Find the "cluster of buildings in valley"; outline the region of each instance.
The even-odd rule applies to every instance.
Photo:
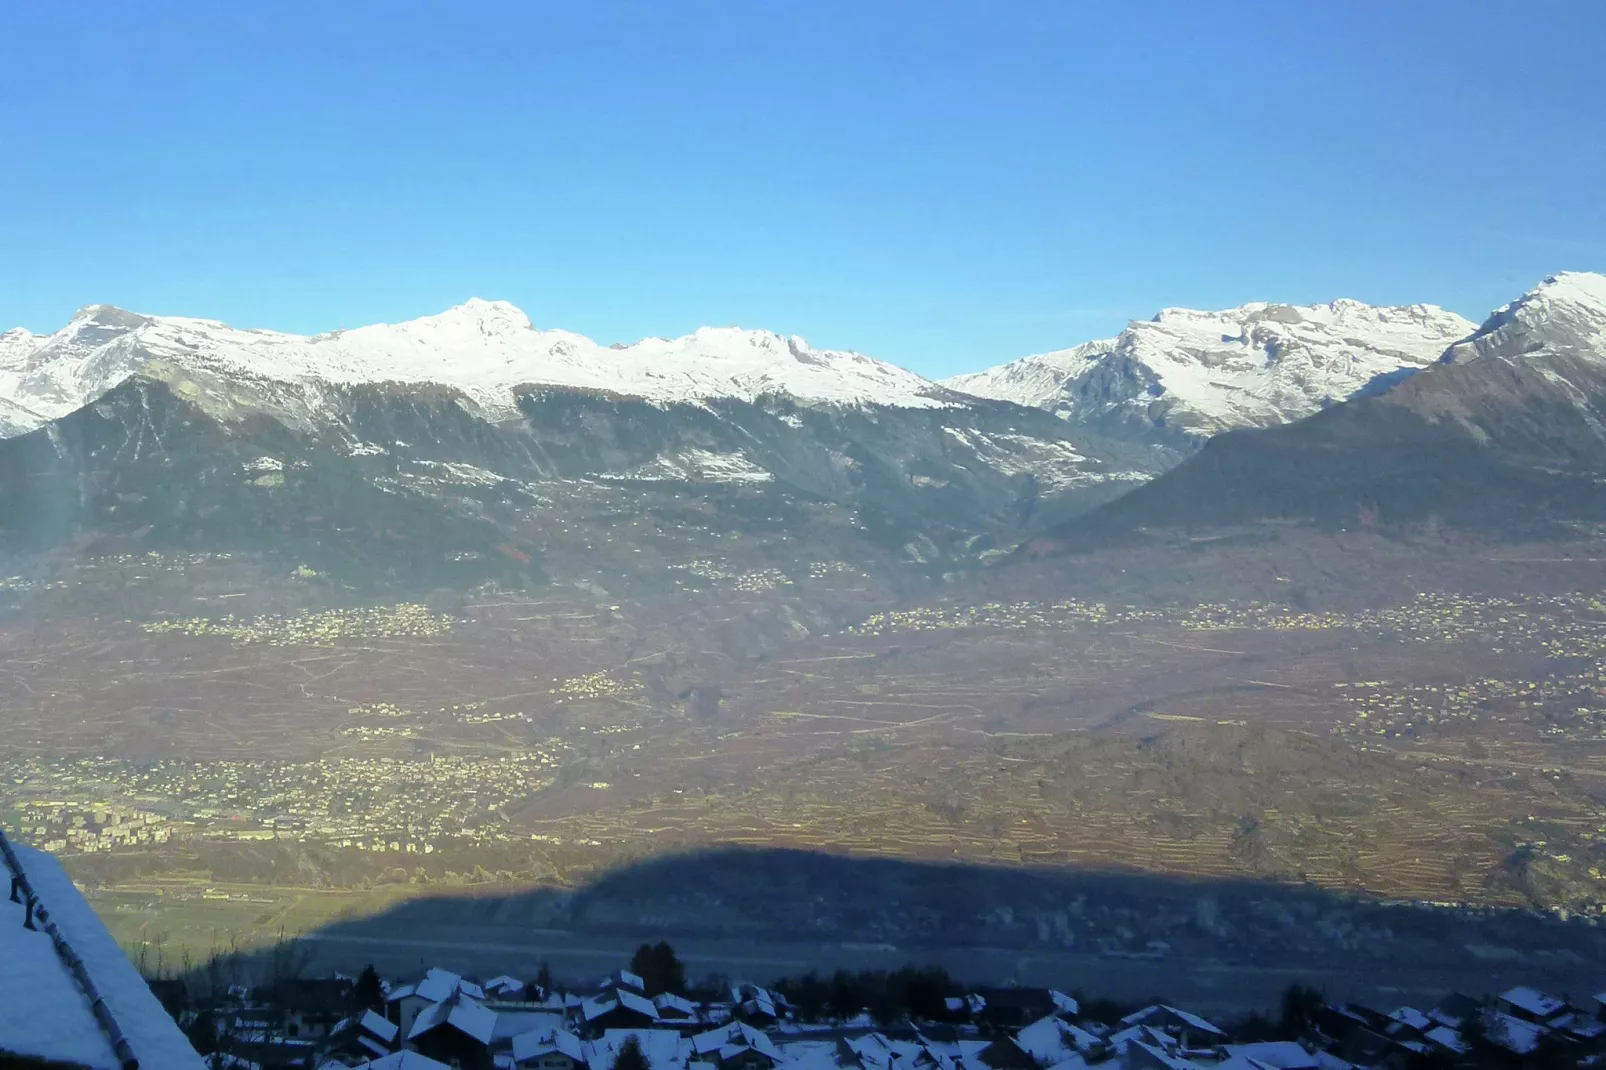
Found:
[[[65,760],[15,759],[0,765],[0,794],[31,841],[56,852],[95,851],[188,838],[231,840],[285,838],[360,849],[429,854],[449,843],[510,843],[531,838],[508,820],[506,809],[551,783],[561,745],[553,743],[513,755],[443,755],[422,758],[327,758],[314,762],[186,762],[169,759],[141,769],[116,760]]]
[[[1152,608],[1083,601],[988,603],[967,606],[937,605],[875,613],[846,630],[849,634],[872,635],[968,628],[1027,630],[1100,625],[1161,624],[1202,631],[1248,630],[1261,631],[1353,630],[1415,642],[1483,640],[1497,650],[1522,649],[1552,657],[1606,657],[1606,628],[1601,627],[1606,600],[1585,594],[1507,598],[1479,598],[1422,591],[1398,606],[1359,612],[1305,612],[1286,604],[1249,601]]]
[[[1533,725],[1543,736],[1571,741],[1606,739],[1606,659],[1580,672],[1547,676],[1536,680],[1510,680],[1488,677],[1461,684],[1409,684],[1386,681],[1360,681],[1335,685],[1353,711],[1351,720],[1334,728],[1341,735],[1395,739],[1419,739],[1480,724]]]
[[[198,617],[160,620],[140,625],[147,633],[226,638],[238,643],[262,643],[274,646],[322,646],[346,639],[411,638],[432,638],[449,634],[455,622],[454,618],[434,612],[422,604],[404,603],[391,606],[343,608],[320,611],[304,611],[291,615],[269,614],[248,618],[229,615],[219,618]]]
[[[478,982],[436,967],[406,984],[346,978],[282,979],[255,988],[231,987],[220,999],[194,1000],[182,981],[153,981],[153,987],[203,1050],[214,1049],[234,1068],[429,1070],[987,1070],[1445,1070],[1560,1070],[1606,1062],[1606,994],[1575,1002],[1527,987],[1513,987],[1492,1000],[1453,995],[1430,1007],[1401,1006],[1386,1011],[1351,1003],[1328,1005],[1314,989],[1289,988],[1276,1021],[1253,1013],[1226,1024],[1162,1002],[1129,1009],[1104,1000],[1093,1004],[1049,988],[943,989],[857,1012],[838,995],[808,1008],[777,991],[746,983],[689,991],[656,990],[628,970],[572,992],[504,976]]]

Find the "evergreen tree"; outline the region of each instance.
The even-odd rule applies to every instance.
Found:
[[[661,942],[656,945],[642,945],[631,959],[630,970],[642,978],[646,996],[653,997],[665,992],[683,994],[686,988],[685,969],[673,949],[667,942]]]
[[[1293,984],[1284,992],[1281,1004],[1280,1028],[1284,1039],[1296,1040],[1313,1027],[1316,1014],[1325,1002],[1324,994],[1316,988]]]
[[[651,1070],[636,1036],[632,1034],[628,1036],[620,1048],[613,1064],[612,1070]]]
[[[542,960],[535,980],[533,984],[543,998],[551,994],[555,982],[549,964]]]
[[[356,981],[352,991],[352,1001],[354,1006],[359,1009],[382,1011],[384,1006],[384,992],[380,977],[374,967],[370,964],[363,969]]]

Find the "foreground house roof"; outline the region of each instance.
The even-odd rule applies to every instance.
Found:
[[[0,971],[0,1051],[99,1070],[203,1070],[200,1058],[52,855],[11,843],[0,833],[0,961],[6,965]],[[21,902],[9,899],[13,888]],[[34,928],[24,926],[31,916]]]

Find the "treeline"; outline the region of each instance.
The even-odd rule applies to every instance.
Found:
[[[962,995],[962,988],[941,968],[907,966],[894,971],[870,970],[855,972],[840,970],[828,977],[810,973],[797,978],[783,978],[772,985],[773,990],[786,999],[801,1019],[817,1021],[826,1018],[849,1019],[868,1012],[879,1025],[891,1025],[906,1019],[941,1021],[951,1017],[945,1002],[948,997]]]

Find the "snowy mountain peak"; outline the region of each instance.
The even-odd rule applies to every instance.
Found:
[[[954,389],[1047,409],[1071,419],[1156,437],[1175,444],[1195,443],[1223,429],[1272,425],[1307,416],[1327,404],[1348,397],[1379,376],[1432,363],[1453,342],[1468,335],[1475,325],[1459,316],[1432,305],[1381,307],[1345,299],[1304,306],[1258,302],[1216,312],[1166,307],[1150,321],[1134,321],[1114,339],[1030,357],[983,372],[944,380]]]
[[[1449,364],[1487,357],[1513,360],[1538,351],[1569,353],[1595,361],[1606,361],[1606,275],[1587,272],[1565,272],[1548,277],[1518,299],[1496,310],[1470,337],[1450,349],[1443,358]]]
[[[47,338],[12,331],[0,339],[0,398],[15,407],[5,430],[14,434],[22,413],[38,414],[34,426],[82,407],[137,373],[167,378],[200,395],[231,399],[219,404],[240,405],[241,391],[203,389],[190,381],[255,383],[271,397],[274,411],[306,423],[319,406],[318,395],[326,386],[389,382],[440,385],[459,390],[492,417],[513,417],[518,387],[545,386],[612,393],[663,402],[696,402],[724,398],[752,401],[766,394],[787,395],[802,403],[934,407],[955,404],[945,392],[919,375],[858,354],[814,349],[801,339],[732,327],[708,327],[677,339],[649,338],[627,346],[603,346],[574,332],[535,329],[526,315],[511,303],[474,298],[441,313],[396,324],[378,324],[308,337],[272,331],[239,329],[213,320],[135,314],[104,304],[82,309],[64,329]]]
[[[446,326],[465,326],[479,329],[487,333],[511,330],[533,330],[532,322],[521,309],[509,302],[485,300],[477,297],[473,297],[436,315],[423,317],[397,325],[403,327]]]

